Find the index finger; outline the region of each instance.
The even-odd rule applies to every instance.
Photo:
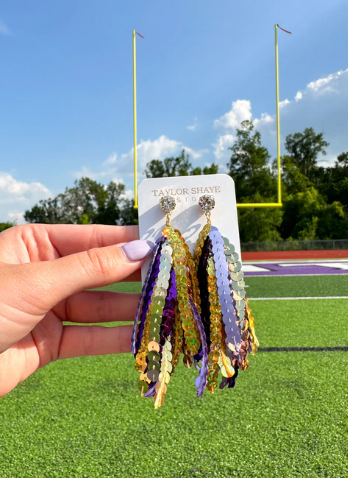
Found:
[[[58,252],[61,257],[95,248],[109,246],[116,244],[129,242],[139,238],[139,233],[138,226],[121,226],[99,225],[67,225],[59,224],[57,225],[45,225],[51,244]]]

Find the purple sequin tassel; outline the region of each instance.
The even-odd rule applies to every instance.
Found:
[[[197,397],[201,397],[204,391],[207,382],[208,366],[208,349],[206,341],[206,337],[203,324],[200,316],[195,304],[190,297],[190,302],[193,313],[198,329],[199,329],[202,346],[202,364],[199,375],[196,379],[195,383],[197,388]]]
[[[143,301],[142,311],[140,318],[140,324],[136,341],[134,349],[132,341],[132,353],[136,355],[140,347],[142,337],[145,325],[146,317],[149,306],[151,299],[153,289],[155,285],[159,270],[160,255],[160,251],[163,241],[156,243],[154,255],[148,271],[148,275],[146,279],[148,281],[146,289],[144,283],[143,291],[146,291],[144,297],[140,299],[138,307],[139,312]],[[137,311],[137,315],[134,324],[133,329],[133,333],[137,325],[139,319]],[[132,340],[133,342],[133,335]]]
[[[228,263],[224,251],[224,242],[220,233],[216,227],[212,226],[209,236],[212,242],[212,250],[214,257],[214,265],[215,265],[219,299],[226,335],[226,345],[230,343],[235,346],[238,352],[241,339],[240,334],[238,329],[236,311],[230,287],[230,281],[228,271]],[[227,347],[225,352],[229,353],[229,348]]]

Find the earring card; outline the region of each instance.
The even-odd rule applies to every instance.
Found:
[[[161,232],[166,223],[166,217],[159,204],[160,197],[171,196],[176,200],[176,208],[171,213],[171,224],[174,229],[179,229],[191,251],[193,253],[199,233],[206,222],[206,217],[198,202],[201,195],[212,195],[215,200],[215,207],[211,212],[211,223],[218,228],[221,234],[229,239],[230,243],[234,245],[236,252],[240,255],[240,242],[234,181],[228,174],[215,174],[211,175],[153,178],[145,179],[139,184],[138,194],[139,232],[141,238],[155,242],[161,236]],[[150,258],[142,267],[142,276],[144,281],[149,264]]]

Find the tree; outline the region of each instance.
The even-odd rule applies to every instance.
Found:
[[[190,175],[202,175],[217,174],[219,169],[219,166],[216,164],[214,163],[210,163],[212,164],[206,166],[202,169],[201,167],[197,167],[195,168],[190,171]]]
[[[154,159],[147,163],[144,171],[147,178],[154,178],[167,177],[209,174],[214,174],[218,173],[218,165],[214,163],[206,166],[202,169],[201,167],[193,167],[190,161],[190,157],[183,148],[181,154],[177,157],[170,157],[163,160]]]
[[[338,156],[334,166],[325,168],[321,167],[314,170],[313,177],[313,182],[321,194],[329,204],[337,201],[344,205],[346,211],[348,214],[348,152],[343,152]]]
[[[255,130],[252,121],[246,120],[241,123],[241,127],[236,132],[236,139],[233,145],[229,148],[232,152],[230,161],[227,165],[229,169],[229,174],[234,178],[237,200],[237,202],[246,203],[275,202],[277,195],[277,182],[276,175],[270,164],[270,155],[266,147],[263,146],[261,140],[261,134]],[[281,209],[247,208],[249,209],[239,209],[238,213],[240,234],[242,242],[252,242],[281,240],[281,236],[279,232],[283,213]]]
[[[238,212],[240,236],[241,242],[256,242],[277,241],[281,241],[282,239],[279,229],[282,221],[283,211],[279,208],[272,208],[268,209],[264,208],[250,208],[246,209],[239,209]],[[263,202],[261,196],[256,193],[254,197],[255,202]]]
[[[311,178],[313,172],[317,167],[318,154],[326,155],[325,148],[329,146],[329,143],[324,140],[323,133],[316,133],[313,128],[307,128],[301,133],[297,133],[286,136],[285,143],[285,148],[287,151],[289,156],[293,159],[293,163],[300,169],[301,173],[305,175],[309,178]]]
[[[299,192],[289,195],[284,204],[284,211],[283,220],[280,228],[283,239],[315,240],[320,239],[340,239],[347,236],[348,232],[348,224],[347,217],[342,204],[336,201],[331,204],[327,204],[325,200],[313,186],[303,192]]]
[[[241,123],[241,128],[236,130],[236,140],[230,149],[232,153],[230,161],[227,165],[229,169],[229,173],[234,180],[238,202],[254,202],[257,194],[261,198],[261,202],[274,201],[277,190],[277,184],[275,175],[269,164],[270,156],[267,148],[262,145],[261,140],[261,134],[255,130],[252,121],[246,120]]]
[[[16,224],[12,222],[3,222],[5,223],[0,223],[0,233],[9,228],[13,227]]]
[[[336,168],[348,168],[348,152],[344,152],[339,155],[338,154],[337,160],[335,163]]]
[[[88,214],[84,213],[86,214],[82,214],[82,216],[78,219],[77,224],[82,224],[80,225],[86,224],[84,225],[90,224],[90,222]]]
[[[190,170],[192,169],[192,165],[189,160],[189,154],[185,153],[185,150],[183,149],[180,155],[176,158],[172,157],[166,158],[163,161],[156,159],[153,160],[148,163],[145,168],[145,174],[147,178],[171,177],[176,176],[186,176],[190,174]]]
[[[121,211],[121,221],[120,221],[122,225],[137,225],[138,223],[138,210],[134,208],[134,200],[132,199],[125,199],[123,202],[123,207]]]
[[[282,186],[283,208],[258,208],[238,209],[240,235],[242,242],[257,242],[285,240],[339,239],[348,238],[348,151],[339,155],[334,166],[325,168],[318,165],[318,156],[325,153],[325,149],[328,145],[322,133],[318,134],[311,128],[287,136],[285,142],[287,153],[282,159]],[[125,186],[114,182],[104,185],[88,178],[82,178],[56,197],[41,201],[24,214],[27,222],[91,224],[138,224],[137,212],[134,208],[134,201],[125,197]],[[260,133],[254,127],[252,121],[243,121],[236,133],[236,140],[230,148],[231,158],[228,164],[229,172],[234,179],[238,203],[247,203],[275,202],[277,198],[277,177],[276,160],[271,165],[271,158],[267,148],[263,146]],[[180,155],[162,160],[155,159],[147,163],[145,173],[147,177],[162,177],[213,174],[218,173],[218,165],[214,163],[201,167],[192,167],[189,155],[183,149]],[[10,223],[1,223],[0,230],[13,225]]]
[[[124,184],[120,183],[111,182],[106,186],[88,178],[81,178],[80,180],[76,180],[73,188],[66,188],[65,192],[60,194],[56,197],[41,201],[30,210],[26,211],[24,217],[26,221],[33,223],[47,223],[84,224],[88,223],[97,224],[117,224],[122,222],[121,210],[126,203],[124,196],[125,188]]]
[[[325,170],[319,175],[319,173],[316,174],[316,184],[319,191],[323,196],[328,203],[331,203],[335,201],[338,201],[343,204],[348,212],[348,167],[342,166],[337,161],[334,167],[321,168]]]
[[[325,149],[329,144],[324,139],[323,133],[318,134],[311,128],[307,128],[302,132],[286,136],[285,145],[288,154],[282,158],[283,179],[285,187],[284,198],[284,214],[280,230],[283,238],[288,239],[310,240],[315,239],[334,239],[346,237],[348,232],[347,224],[347,215],[343,205],[348,205],[348,168],[344,167],[347,163],[348,154],[343,153],[338,157],[334,168],[330,167],[326,168],[318,166],[318,158],[320,154],[326,155]]]
[[[287,194],[294,194],[298,192],[303,192],[309,187],[313,186],[309,178],[300,171],[299,167],[295,164],[294,159],[290,156],[282,156],[281,165],[282,163],[282,180],[284,191],[283,191],[285,198]],[[276,159],[274,165],[275,167]]]

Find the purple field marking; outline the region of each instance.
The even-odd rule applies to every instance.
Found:
[[[311,275],[337,275],[348,274],[348,261],[335,261],[317,261],[309,262],[305,261],[301,262],[298,261],[294,262],[286,262],[280,261],[277,263],[266,263],[252,262],[244,263],[245,276],[288,276]],[[267,271],[261,270],[262,271],[257,271],[258,266],[263,269],[268,269]],[[253,266],[253,271],[248,271],[248,266]]]

